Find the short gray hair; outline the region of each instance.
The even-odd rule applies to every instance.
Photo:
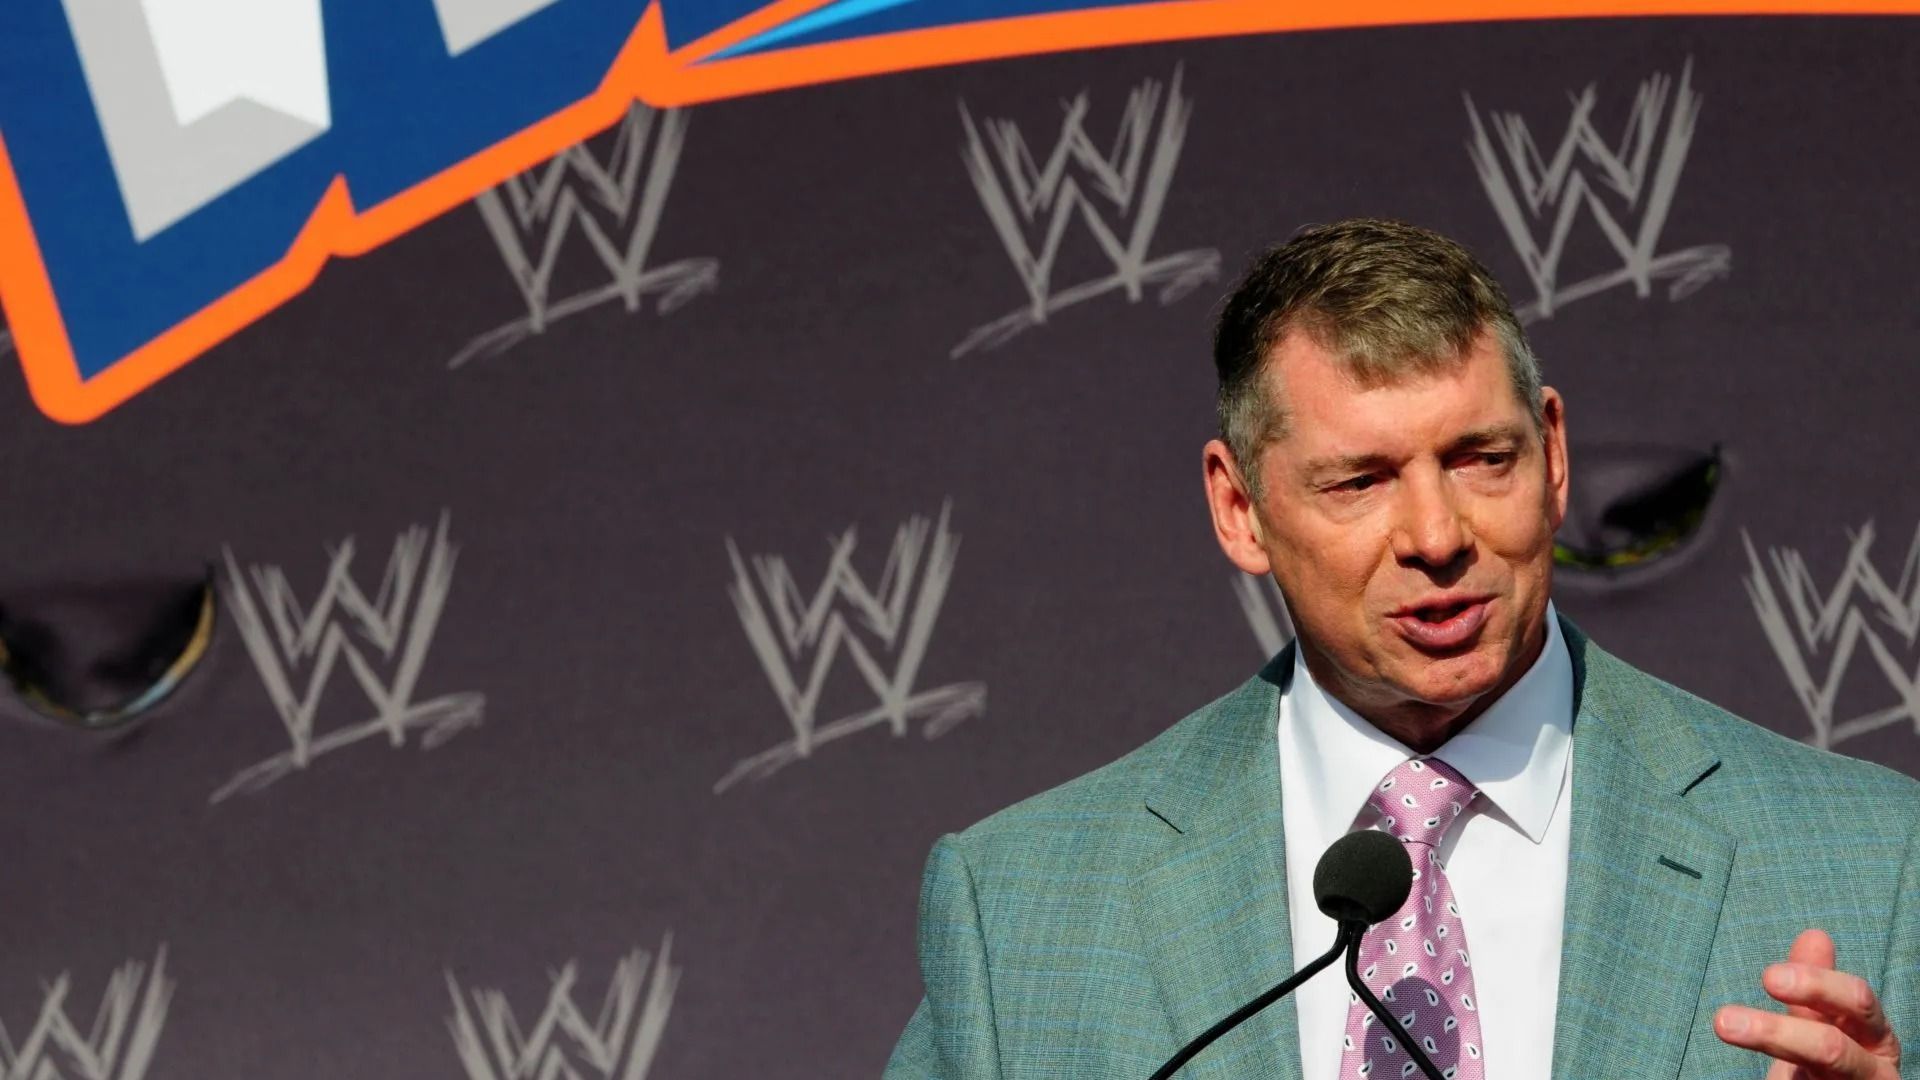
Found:
[[[1260,495],[1258,460],[1265,447],[1285,434],[1288,418],[1266,376],[1272,351],[1292,331],[1299,330],[1335,354],[1346,370],[1364,385],[1389,384],[1415,374],[1436,371],[1461,362],[1482,330],[1491,330],[1503,349],[1516,396],[1529,409],[1537,429],[1544,425],[1540,374],[1523,330],[1498,282],[1463,246],[1430,230],[1383,219],[1351,219],[1308,228],[1257,258],[1223,305],[1214,336],[1220,431],[1256,500]]]

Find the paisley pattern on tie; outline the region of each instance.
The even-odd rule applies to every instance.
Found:
[[[1368,804],[1379,816],[1379,827],[1406,842],[1416,878],[1407,902],[1391,918],[1371,928],[1360,944],[1359,969],[1363,981],[1419,1043],[1429,1059],[1451,1080],[1484,1080],[1481,1036],[1467,941],[1456,902],[1435,848],[1478,791],[1452,767],[1436,759],[1414,759],[1397,766],[1375,787]],[[1340,1075],[1343,1079],[1395,1080],[1420,1075],[1418,1065],[1352,990]]]

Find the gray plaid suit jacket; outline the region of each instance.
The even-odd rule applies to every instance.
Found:
[[[1920,783],[1881,767],[1814,749],[1750,724],[1608,655],[1562,620],[1575,674],[1571,847],[1553,1065],[1555,1078],[1762,1078],[1765,1060],[1722,1043],[1711,1031],[1712,1011],[1727,1002],[1779,1009],[1760,989],[1759,974],[1808,926],[1830,932],[1842,967],[1869,979],[1910,1048],[1902,1077],[1920,1080]],[[918,941],[926,992],[886,1067],[885,1080],[1144,1079],[1186,1041],[1293,971],[1276,741],[1277,702],[1293,663],[1285,652],[1256,677],[1122,759],[938,841],[926,867]],[[1302,1080],[1293,1004],[1284,998],[1208,1048],[1180,1072],[1191,1080]]]

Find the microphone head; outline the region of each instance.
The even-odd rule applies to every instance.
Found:
[[[1412,888],[1412,864],[1401,841],[1382,831],[1364,830],[1347,834],[1332,844],[1317,863],[1313,879],[1314,898],[1323,913],[1343,923],[1363,923],[1370,926],[1388,918],[1401,908]]]

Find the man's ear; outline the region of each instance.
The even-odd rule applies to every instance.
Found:
[[[1265,576],[1271,571],[1271,564],[1265,549],[1265,539],[1256,509],[1248,493],[1247,485],[1231,451],[1222,440],[1213,439],[1203,448],[1203,472],[1206,495],[1218,543],[1231,562],[1247,574]]]
[[[1570,464],[1568,456],[1564,398],[1552,387],[1542,387],[1542,427],[1543,443],[1547,454],[1549,495],[1553,528],[1557,531],[1564,521],[1568,506],[1569,492]]]

